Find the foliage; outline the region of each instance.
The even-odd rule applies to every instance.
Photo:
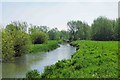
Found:
[[[60,34],[60,39],[63,40],[68,40],[69,38],[69,32],[64,30],[62,30],[58,33]]]
[[[54,28],[48,31],[49,39],[52,40],[59,40],[60,39],[60,35],[58,29],[56,28]]]
[[[32,43],[34,44],[38,44],[47,43],[48,39],[48,37],[46,33],[42,32],[41,32],[35,31],[37,32],[33,32],[31,35]]]
[[[52,50],[58,47],[58,42],[60,41],[53,40],[52,41],[48,41],[48,43],[42,44],[32,44],[31,47],[31,52],[30,50],[31,53],[40,52],[44,52]]]
[[[79,48],[76,53],[73,54],[71,59],[59,61],[57,63],[50,66],[48,66],[45,68],[45,72],[42,74],[41,75],[42,78],[116,78],[118,77],[118,73],[120,70],[118,67],[118,45],[117,47],[118,42],[112,41],[106,41],[108,42],[102,41],[76,41],[71,44],[73,44],[79,47]]]
[[[113,33],[114,40],[120,40],[120,18],[117,19],[112,21],[113,27],[114,32]]]
[[[92,39],[95,40],[104,40],[102,41],[107,40],[112,40],[113,38],[112,34],[113,36],[113,29],[112,25],[111,20],[110,20],[105,17],[98,17],[95,21],[94,19],[94,23],[92,25]]]
[[[15,53],[14,48],[14,43],[11,36],[8,32],[4,30],[3,32],[2,30],[2,59],[5,61],[13,61],[15,59],[13,57]]]
[[[15,22],[13,22],[6,26],[6,29],[10,31],[14,30],[18,30],[23,32],[27,32],[27,28],[28,24],[25,22],[13,21]]]
[[[47,33],[49,31],[49,27],[45,26],[36,26],[31,24],[29,30],[29,34],[31,34],[35,32],[43,32]]]
[[[40,76],[39,72],[37,70],[33,70],[26,73],[26,78],[28,79],[35,78],[39,78]]]
[[[13,57],[18,57],[25,53],[29,52],[30,48],[29,45],[31,42],[30,43],[30,38],[28,34],[26,33],[25,32],[22,28],[21,30],[21,26],[17,26],[12,23],[8,25],[7,25],[5,29],[3,30],[2,35],[3,35],[2,39],[2,43],[3,45],[2,44],[3,59],[5,61],[11,61],[11,59],[15,58]]]
[[[69,29],[70,36],[70,40],[76,40],[80,39],[83,40],[90,39],[90,28],[88,24],[84,22],[82,22],[78,20],[79,21],[69,21],[67,24],[69,28],[68,31]]]

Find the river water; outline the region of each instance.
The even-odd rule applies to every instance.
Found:
[[[24,78],[26,73],[27,72],[31,70],[37,69],[41,74],[44,70],[44,67],[50,65],[55,64],[58,60],[67,59],[71,58],[71,56],[76,50],[76,48],[71,46],[68,44],[61,44],[59,48],[58,46],[58,48],[54,50],[49,52],[39,53],[27,54],[19,58],[16,58],[16,62],[14,63],[2,63],[2,77],[5,78]]]

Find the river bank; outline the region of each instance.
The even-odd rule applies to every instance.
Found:
[[[77,51],[72,55],[71,59],[65,60],[60,61],[56,63],[53,65],[46,67],[44,73],[40,74],[40,78],[117,78],[118,76],[118,70],[119,72],[118,65],[118,45],[117,47],[118,43],[117,41],[88,41],[82,40],[84,41],[75,41],[70,44],[73,45],[77,47]]]
[[[54,40],[50,40],[46,43],[42,44],[32,44],[30,45],[31,47],[30,53],[45,52],[58,48],[56,47],[60,47],[59,46],[58,44],[62,42],[59,40],[60,41]]]
[[[57,60],[70,59],[72,54],[76,51],[76,48],[71,46],[68,44],[60,44],[60,47],[57,48],[51,51],[47,52],[42,52],[38,53],[40,52],[33,54],[26,54],[18,58],[17,58],[15,63],[3,63],[2,68],[3,73],[2,74],[3,78],[25,78],[25,74],[29,71],[36,69],[40,73],[44,72],[44,67],[50,65],[55,64],[57,62],[59,61]]]

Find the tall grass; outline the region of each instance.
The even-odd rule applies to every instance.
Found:
[[[31,49],[30,53],[44,52],[46,52],[54,49],[58,47],[59,45],[57,44],[61,41],[54,40],[50,40],[50,41],[47,42],[49,43],[39,44],[33,44],[31,45]]]

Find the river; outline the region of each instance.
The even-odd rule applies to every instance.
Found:
[[[21,57],[17,58],[16,58],[15,62],[16,61],[15,63],[2,63],[2,77],[5,78],[24,78],[26,73],[31,70],[37,69],[41,74],[44,70],[44,67],[50,65],[55,64],[58,60],[67,59],[71,58],[71,56],[76,50],[76,48],[71,46],[68,44],[61,44],[60,47],[59,47],[56,49],[48,52],[44,52],[40,53],[42,52],[39,53],[27,54]]]

